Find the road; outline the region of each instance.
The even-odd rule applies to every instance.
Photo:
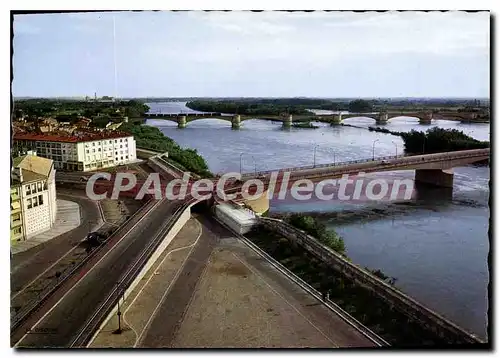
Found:
[[[77,244],[86,236],[91,228],[93,229],[102,224],[101,217],[97,204],[83,196],[73,194],[66,195],[58,191],[57,196],[61,199],[72,201],[78,203],[80,207],[81,224],[76,228],[29,250],[15,254],[11,260],[11,294],[14,295],[29,283],[55,263],[64,255],[69,251],[74,249]]]
[[[154,203],[155,206],[148,215],[138,215],[138,219],[127,224],[119,234],[111,237],[105,248],[89,261],[82,269],[80,275],[76,275],[65,282],[61,288],[44,303],[44,308],[52,307],[42,316],[43,309],[32,315],[11,337],[11,345],[17,343],[16,347],[68,347],[100,303],[108,296],[127,269],[148,243],[155,238],[180,202],[161,201]],[[23,334],[29,329],[29,333]]]
[[[203,228],[202,233],[197,242],[190,255],[187,259],[180,273],[153,319],[146,333],[137,343],[137,347],[147,347],[151,348],[168,347],[173,339],[195,289],[197,283],[218,240],[218,231],[223,228],[217,227],[213,222],[201,216],[197,219],[202,222]]]
[[[271,347],[302,347],[306,346],[327,348],[340,347],[373,347],[373,343],[331,311],[275,269],[240,241],[234,238],[233,234],[221,226],[210,215],[200,215],[196,217],[202,225],[202,232],[190,254],[185,261],[177,277],[168,288],[165,295],[150,319],[150,324],[146,327],[136,343],[137,348],[230,347],[258,348],[260,346]]]

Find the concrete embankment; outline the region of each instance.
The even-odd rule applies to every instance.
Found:
[[[267,218],[262,218],[258,221],[267,229],[277,232],[296,244],[299,245],[315,256],[359,285],[371,291],[377,296],[391,305],[392,309],[396,309],[404,314],[411,320],[416,321],[427,330],[433,333],[445,342],[452,344],[459,344],[482,343],[479,339],[421,304],[367,271],[353,264],[340,255],[329,248],[319,243],[316,239],[280,220]]]

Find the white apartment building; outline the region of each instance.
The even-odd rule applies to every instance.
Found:
[[[53,161],[35,155],[30,154],[13,159],[13,181],[11,187],[11,241],[19,241],[28,239],[51,228],[55,221],[57,209],[56,199],[55,176],[55,172]]]
[[[71,136],[47,134],[19,133],[15,134],[13,146],[16,151],[21,154],[25,153],[29,150],[35,150],[39,156],[53,160],[55,169],[66,171],[89,171],[126,164],[137,160],[135,139],[130,135],[126,133],[114,132],[100,132]]]

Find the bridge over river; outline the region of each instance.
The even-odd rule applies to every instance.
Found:
[[[385,124],[390,120],[399,117],[411,117],[418,118],[420,124],[431,124],[433,119],[443,119],[458,120],[462,122],[476,122],[480,121],[478,113],[474,112],[441,112],[437,113],[432,111],[418,112],[388,111],[383,112],[361,113],[351,113],[317,114],[313,113],[309,114],[294,115],[290,114],[273,115],[259,114],[250,115],[236,114],[226,114],[218,112],[194,113],[171,113],[167,114],[159,113],[148,113],[147,118],[162,118],[171,120],[177,122],[179,128],[185,128],[188,122],[200,119],[211,118],[215,118],[225,120],[231,122],[232,129],[239,129],[242,121],[249,119],[258,119],[282,122],[284,128],[292,126],[293,122],[299,122],[318,121],[333,124],[342,124],[345,119],[356,117],[372,118],[378,126]]]

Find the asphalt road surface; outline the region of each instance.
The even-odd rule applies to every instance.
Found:
[[[65,254],[79,244],[89,232],[91,226],[95,226],[101,218],[98,207],[95,203],[84,197],[72,195],[70,196],[62,194],[58,192],[58,198],[75,202],[80,205],[80,218],[81,222],[79,226],[44,243],[25,251],[14,255],[11,261],[11,294],[13,295],[35,279],[39,274],[43,272],[56,262]]]
[[[162,201],[149,215],[140,217],[141,221],[134,225],[135,221],[129,223],[123,232],[127,234],[116,245],[111,251],[108,246],[87,263],[80,274],[73,277],[63,284],[62,288],[45,303],[43,307],[52,307],[43,316],[34,314],[15,334],[11,335],[11,344],[17,347],[68,347],[96,309],[116,286],[122,276],[149,242],[160,232],[166,221],[181,203]],[[116,237],[110,239],[107,245],[112,245],[121,238]],[[103,256],[106,251],[107,255]]]

